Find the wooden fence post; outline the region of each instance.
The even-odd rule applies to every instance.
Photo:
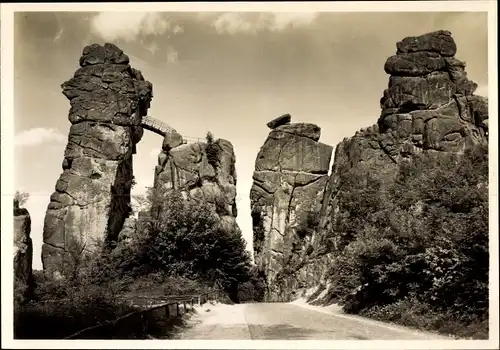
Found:
[[[180,316],[180,311],[179,304],[180,303],[176,302],[177,314],[177,316]]]

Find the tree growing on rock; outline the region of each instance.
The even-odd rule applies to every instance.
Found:
[[[14,196],[14,208],[22,208],[26,203],[29,198],[29,193],[17,191],[16,192]]]
[[[206,136],[206,141],[207,143],[206,148],[206,152],[209,164],[211,164],[214,168],[214,170],[217,166],[219,162],[219,153],[220,153],[218,145],[215,142],[213,134],[209,131]]]

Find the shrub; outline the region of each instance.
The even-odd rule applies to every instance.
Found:
[[[241,302],[260,302],[264,301],[266,284],[265,279],[265,273],[255,265],[250,269],[248,281],[243,283],[238,286],[238,300]]]
[[[262,247],[265,237],[265,230],[263,224],[263,220],[261,216],[261,210],[257,207],[253,207],[251,214],[252,218],[253,236],[253,240],[254,250],[257,254],[261,251]]]
[[[54,278],[50,275],[36,270],[34,274],[35,289],[32,300],[22,305],[16,304],[14,311],[14,338],[29,339],[61,339],[87,327],[93,326],[101,322],[115,319],[132,309],[116,295],[116,289],[109,285],[104,286],[92,283],[84,278]]]
[[[331,267],[331,283],[330,298],[339,300],[347,312],[364,314],[387,320],[392,319],[419,327],[443,331],[447,327],[461,334],[462,330],[476,327],[488,318],[488,273],[489,269],[488,234],[488,157],[486,148],[479,146],[468,150],[462,155],[442,157],[418,156],[402,167],[394,183],[384,186],[371,178],[360,179],[355,168],[343,178],[342,190],[338,194],[339,210],[332,235],[338,243],[338,253]]]
[[[153,208],[155,208],[154,215],[144,219],[139,226],[145,228],[125,247],[119,247],[119,251],[114,255],[116,268],[121,273],[134,277],[152,273],[161,273],[171,276],[181,276],[206,283],[211,286],[216,286],[230,294],[233,299],[237,301],[237,292],[238,284],[249,280],[250,257],[245,249],[245,242],[237,226],[229,232],[223,228],[219,218],[212,207],[207,203],[184,198],[181,193],[173,190],[165,193],[152,189],[149,196]]]
[[[14,196],[14,209],[22,208],[26,203],[29,198],[29,193],[17,191],[16,192]]]
[[[219,163],[219,155],[220,151],[219,147],[214,141],[214,137],[212,133],[208,131],[206,138],[206,153],[209,164],[210,164],[216,169]]]

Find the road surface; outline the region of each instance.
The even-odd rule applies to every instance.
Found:
[[[177,336],[178,339],[191,340],[199,339],[222,340],[333,340],[427,340],[450,339],[446,337],[412,330],[401,326],[391,325],[355,316],[346,315],[337,309],[310,306],[301,302],[297,303],[262,303],[229,305],[223,304],[207,305],[197,308],[197,312],[188,322],[187,328]]]

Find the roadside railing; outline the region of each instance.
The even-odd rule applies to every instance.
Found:
[[[134,297],[141,299],[149,299],[149,303],[138,304],[134,301],[132,306],[139,307],[138,310],[129,313],[117,319],[101,323],[97,325],[83,329],[63,339],[110,339],[114,338],[122,339],[134,337],[134,335],[140,337],[148,332],[151,325],[158,320],[166,320],[175,319],[194,309],[195,306],[201,306],[210,301],[217,301],[218,297],[218,292],[210,292],[197,295],[183,296],[150,297],[144,296]]]

